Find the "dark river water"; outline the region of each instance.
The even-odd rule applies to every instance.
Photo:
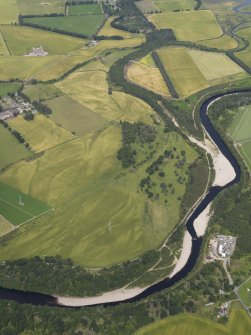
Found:
[[[242,1],[241,4],[233,8],[234,11],[239,12],[243,14],[251,14],[251,10],[247,10],[246,12],[245,7],[246,7],[251,5],[251,0],[244,0],[246,1]]]
[[[185,278],[194,267],[200,254],[202,238],[198,238],[194,229],[194,221],[202,212],[206,208],[208,204],[214,200],[218,193],[236,183],[240,180],[241,171],[238,163],[218,133],[214,128],[207,114],[207,109],[210,103],[227,94],[218,94],[204,102],[200,110],[200,117],[203,125],[219,149],[229,161],[235,170],[236,175],[235,179],[223,187],[215,186],[211,188],[189,217],[186,223],[187,229],[193,238],[192,241],[192,249],[188,260],[184,267],[176,274],[171,278],[166,278],[157,283],[150,286],[146,290],[134,297],[120,302],[101,304],[107,306],[111,306],[127,302],[135,302],[147,297],[152,294],[158,292],[171,286],[178,282],[182,279]],[[51,296],[37,293],[27,292],[10,289],[0,288],[0,299],[4,299],[13,300],[19,303],[28,303],[36,305],[49,305],[58,306],[57,299]],[[237,91],[232,93],[238,93]]]

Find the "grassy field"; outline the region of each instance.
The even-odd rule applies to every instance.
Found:
[[[186,97],[200,90],[209,86],[207,81],[198,68],[186,48],[164,48],[157,51],[162,62],[174,85],[180,96]]]
[[[241,38],[245,38],[249,42],[249,46],[243,51],[234,54],[242,60],[245,64],[251,68],[251,28],[247,28],[239,31],[238,30],[238,34]]]
[[[145,327],[138,331],[135,335],[197,335],[201,334],[206,335],[249,335],[251,326],[251,321],[246,312],[237,305],[234,305],[231,309],[229,320],[226,325],[218,323],[197,315],[187,314],[181,314],[159,321],[157,321]]]
[[[163,0],[159,1],[156,1],[154,2],[157,6],[162,12],[170,11],[171,12],[175,10],[185,10],[189,9],[191,10],[195,8],[196,2],[195,0]]]
[[[251,279],[248,280],[248,281],[241,285],[238,291],[239,291],[239,294],[242,300],[247,307],[251,307]]]
[[[125,31],[121,30],[111,27],[110,23],[114,20],[114,17],[109,17],[106,21],[104,25],[100,31],[99,31],[98,35],[109,36],[107,37],[114,36],[121,36],[124,38],[131,38],[136,35],[135,34]]]
[[[42,214],[42,213],[46,212],[51,208],[47,204],[43,203],[12,187],[1,182],[0,183],[0,218],[1,216],[14,225],[18,225],[37,216]],[[21,199],[21,204],[19,203]]]
[[[13,93],[17,91],[21,86],[21,83],[15,82],[11,82],[13,83],[0,83],[0,97],[4,97],[5,96],[9,93]]]
[[[104,40],[99,42],[95,47],[87,48],[77,51],[66,57],[62,55],[53,55],[45,57],[32,57],[10,56],[4,56],[0,57],[0,80],[8,80],[13,78],[26,79],[33,77],[43,81],[57,78],[77,64],[78,64],[98,56],[103,55],[110,49],[132,48],[141,44],[145,41],[144,36],[136,36],[138,37],[122,40]],[[111,56],[108,54],[107,58]]]
[[[232,61],[229,57],[222,53],[222,54],[218,53],[206,52],[195,50],[188,50],[189,54],[200,70],[205,78],[210,82],[217,82],[220,80],[224,81],[227,77],[230,79],[235,79],[244,78],[247,74],[241,67]]]
[[[148,18],[158,29],[171,28],[174,30],[175,35],[178,40],[191,41],[197,41],[216,38],[222,35],[222,31],[212,11],[208,10],[203,10],[199,11],[193,11],[173,12],[169,12],[149,15]]]
[[[32,100],[40,100],[42,101],[51,99],[56,98],[63,95],[63,92],[58,89],[55,85],[51,84],[38,84],[34,85],[26,85],[23,90],[26,95]]]
[[[136,121],[140,120],[147,123],[151,122],[151,115],[153,112],[151,108],[143,101],[121,92],[115,92],[111,95],[108,94],[108,85],[106,79],[106,72],[92,70],[88,71],[88,67],[85,67],[87,71],[74,73],[62,81],[57,83],[56,86],[74,100],[82,104],[85,108],[98,114],[103,118],[108,120],[123,119],[123,120]]]
[[[103,14],[102,7],[100,3],[96,4],[92,4],[78,5],[68,6],[68,14],[69,16],[90,15],[101,15]]]
[[[65,0],[54,0],[44,1],[44,2],[40,0],[16,0],[18,5],[19,13],[25,15],[23,14],[28,15],[32,14],[37,15],[42,15],[55,13],[59,13],[64,14],[64,6]]]
[[[55,28],[60,29],[64,31],[81,34],[89,36],[96,32],[96,31],[101,25],[103,21],[103,15],[87,15],[85,16],[75,16],[53,17],[46,17],[28,18],[24,18],[24,22],[37,24],[44,27]]]
[[[15,230],[15,226],[13,225],[2,216],[0,214],[0,237],[1,237],[7,234],[13,230],[14,228]]]
[[[7,0],[9,1],[4,0],[0,0],[0,24],[9,24],[18,22],[18,14],[19,16],[16,0]]]
[[[155,3],[153,0],[152,1],[150,0],[145,0],[141,1],[136,1],[135,3],[139,9],[140,9],[142,13],[147,13],[154,12],[159,10],[159,8]]]
[[[66,54],[72,51],[79,49],[84,46],[84,41],[81,39],[42,30],[34,29],[29,27],[11,26],[0,26],[0,30],[7,44],[9,51],[13,55],[23,55],[27,53],[31,52],[32,48],[35,47],[41,46],[50,54]]]
[[[156,65],[153,58],[151,54],[149,54],[144,57],[140,59],[140,63],[141,63],[148,66],[156,67]]]
[[[0,31],[0,56],[5,55],[9,55],[9,51],[7,46],[4,40],[2,33]]]
[[[38,113],[33,121],[26,121],[22,116],[18,116],[18,117],[10,120],[9,125],[14,129],[20,132],[31,147],[35,152],[39,152],[55,146],[62,143],[70,140],[75,137],[67,131],[61,127],[57,126],[53,121],[46,117]]]
[[[212,48],[215,48],[223,50],[228,50],[236,48],[238,44],[236,40],[233,38],[227,35],[223,35],[219,37],[214,39],[209,40],[199,41],[199,44],[205,46]]]
[[[250,125],[249,127],[251,120],[251,106],[243,106],[238,109],[238,111],[231,124],[227,131],[233,140],[236,145],[237,143],[237,147],[244,160],[250,171],[251,173],[251,136]]]
[[[96,113],[88,109],[77,102],[73,100],[66,96],[62,96],[57,98],[49,100],[46,104],[53,110],[51,117],[51,119],[55,121],[56,124],[58,124],[70,132],[75,134],[78,136],[82,136],[86,134],[94,132],[103,127],[107,120],[102,117]]]
[[[28,157],[31,155],[31,152],[26,149],[24,145],[20,144],[14,136],[5,128],[1,125],[0,126],[0,139],[1,137],[0,146],[0,170],[9,165],[15,162]]]
[[[31,226],[28,230],[22,231],[5,245],[0,245],[0,259],[12,259],[18,257],[38,255],[54,255],[58,254],[64,257],[70,257],[77,263],[89,266],[107,265],[135,257],[146,250],[156,247],[178,222],[180,202],[176,199],[184,193],[185,184],[179,184],[174,177],[175,159],[165,163],[164,169],[169,180],[173,180],[176,189],[175,194],[168,193],[168,202],[164,205],[160,202],[148,200],[146,194],[140,191],[138,183],[144,174],[149,162],[143,164],[133,173],[127,170],[122,169],[121,164],[117,159],[117,151],[121,145],[121,131],[120,127],[112,125],[96,134],[88,135],[49,150],[42,156],[30,162],[19,163],[1,174],[1,179],[7,183],[12,185],[55,208],[54,212],[48,217],[41,218],[38,223]],[[185,177],[185,172],[188,166],[195,158],[196,154],[178,134],[164,134],[163,129],[160,133],[162,137],[158,139],[158,148],[152,159],[156,159],[163,150],[176,146],[177,153],[184,149],[187,153],[187,163],[180,171]],[[113,228],[109,230],[109,221]]]
[[[166,84],[158,68],[150,66],[145,65],[139,62],[134,63],[128,67],[126,75],[127,75],[127,78],[138,85],[145,87],[147,89],[152,90],[152,91],[165,96],[170,96],[170,92],[169,92]]]

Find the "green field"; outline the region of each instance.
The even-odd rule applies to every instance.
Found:
[[[176,89],[180,96],[188,96],[200,90],[209,86],[207,81],[198,68],[186,48],[164,48],[157,51],[160,58]]]
[[[103,117],[92,111],[66,96],[62,96],[57,98],[49,100],[46,104],[51,108],[53,112],[50,118],[70,132],[80,136],[90,133],[94,132],[103,127],[107,120],[103,118]]]
[[[32,48],[35,47],[41,46],[50,54],[66,54],[70,52],[81,48],[84,44],[83,40],[81,39],[42,30],[34,29],[29,27],[11,26],[0,26],[0,30],[5,40],[8,47],[9,51],[12,55],[23,55],[27,53],[31,52]]]
[[[7,0],[9,1],[4,0],[0,0],[0,24],[13,24],[17,22],[18,22],[18,14],[19,16],[16,0]]]
[[[249,43],[248,47],[244,50],[240,52],[235,53],[236,56],[242,60],[245,64],[251,68],[251,28],[245,28],[247,29],[243,29],[239,31],[238,30],[238,34],[241,38],[245,38]]]
[[[26,85],[23,90],[26,95],[32,100],[40,100],[42,101],[51,99],[56,98],[64,94],[54,85],[52,84],[37,84],[35,85]]]
[[[210,320],[205,318],[198,315],[186,314],[182,314],[175,316],[159,321],[157,321],[145,327],[138,331],[135,335],[202,335],[250,335],[251,321],[247,313],[237,305],[233,305],[231,309],[229,320],[225,325]]]
[[[238,291],[241,298],[244,303],[247,307],[251,307],[251,279],[247,280],[245,283],[241,285]]]
[[[9,93],[13,93],[17,91],[21,86],[21,83],[15,82],[11,83],[0,83],[0,97],[4,97],[5,96]]]
[[[238,113],[236,115],[232,123],[228,129],[228,132],[232,138],[235,143],[244,142],[242,141],[250,140],[251,138],[250,121],[251,123],[251,107],[250,105],[248,106],[243,106],[238,109]]]
[[[208,10],[202,10],[198,11],[194,11],[172,12],[161,13],[148,15],[148,19],[159,29],[172,28],[174,31],[175,35],[178,40],[189,41],[197,41],[216,38],[223,34],[221,29],[212,11]]]
[[[23,15],[32,15],[30,14],[37,15],[42,15],[55,13],[64,14],[64,6],[65,0],[51,0],[47,1],[35,0],[16,0],[18,5],[19,13]]]
[[[22,135],[29,144],[34,151],[37,152],[43,151],[60,144],[69,141],[75,137],[67,131],[61,127],[57,126],[53,121],[46,117],[38,113],[33,120],[29,122],[25,120],[22,116],[18,116],[18,117],[10,120],[9,124],[13,130],[14,129],[21,133]]]
[[[84,16],[75,16],[53,17],[48,17],[26,18],[25,17],[24,22],[37,24],[43,27],[47,27],[52,29],[55,28],[72,33],[76,33],[84,35],[89,36],[96,32],[101,25],[103,21],[103,15],[88,15]]]
[[[189,9],[190,10],[194,9],[196,2],[195,0],[162,0],[158,1],[158,0],[154,2],[157,6],[162,12],[178,10],[185,10]]]
[[[46,212],[51,208],[46,204],[41,202],[6,184],[0,182],[0,215],[10,222],[14,225],[18,225],[24,222],[42,214],[42,213]],[[21,201],[22,204],[20,204],[20,199]]]
[[[70,16],[89,15],[102,15],[103,13],[101,4],[100,3],[98,4],[92,4],[78,5],[68,6],[68,15]]]
[[[31,153],[30,151],[26,149],[24,145],[19,143],[15,137],[5,128],[0,124],[0,139],[1,137],[0,146],[0,170],[9,165],[15,162],[28,157],[32,154]]]

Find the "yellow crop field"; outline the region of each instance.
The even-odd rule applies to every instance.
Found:
[[[179,95],[185,97],[190,95],[209,86],[207,81],[200,71],[192,58],[189,53],[185,48],[165,48],[158,50],[158,54],[177,91],[178,91]]]
[[[2,216],[0,214],[0,237],[5,235],[12,231],[12,230],[16,228],[8,221]]]
[[[9,122],[10,126],[14,129],[21,133],[25,139],[30,145],[34,151],[39,152],[55,146],[59,144],[70,140],[74,138],[74,136],[63,128],[56,125],[53,121],[46,117],[41,114],[36,115],[34,120],[30,121],[24,120],[22,116],[12,119]]]
[[[152,91],[165,96],[170,96],[170,92],[169,92],[166,84],[158,68],[149,66],[140,63],[140,62],[136,62],[134,63],[128,67],[127,72],[127,78],[131,81],[138,85],[145,87],[147,89],[152,90]]]
[[[217,38],[208,40],[200,41],[199,42],[200,45],[206,46],[211,48],[215,48],[219,49],[228,50],[236,48],[238,45],[237,41],[233,38],[227,35],[223,35]]]
[[[65,0],[51,0],[47,1],[35,0],[14,0],[17,1],[18,7],[20,14],[27,15],[31,14],[40,15],[50,14],[55,13],[59,13],[64,14],[64,8]]]
[[[114,36],[121,36],[124,38],[131,38],[135,36],[135,34],[122,30],[117,29],[112,27],[110,24],[114,19],[114,17],[109,17],[106,21],[104,25],[100,31],[99,30],[98,36],[109,36],[107,37]]]
[[[0,24],[13,24],[17,22],[18,22],[18,15],[19,15],[18,11],[17,4],[16,0],[0,0]]]
[[[85,45],[86,41],[82,39],[72,37],[47,31],[21,26],[0,26],[0,30],[8,46],[10,53],[14,55],[23,55],[27,53],[31,52],[32,48],[42,46],[44,50],[51,54],[66,54],[72,51],[79,49]]]
[[[139,99],[121,92],[115,92],[111,95],[108,94],[108,85],[106,79],[106,73],[103,71],[95,71],[78,72],[74,73],[62,81],[58,82],[56,86],[73,99],[92,111],[98,114],[104,118],[110,120],[120,119],[132,121],[143,121],[147,123],[151,123],[151,115],[153,112],[149,105]]]
[[[190,41],[197,41],[216,38],[222,35],[223,33],[212,11],[210,10],[201,10],[199,11],[192,11],[170,12],[161,13],[148,15],[148,19],[159,29],[172,28],[174,31],[177,40]]]
[[[227,77],[232,76],[241,75],[241,77],[245,77],[247,75],[243,69],[238,65],[232,61],[229,57],[224,54],[218,53],[207,52],[195,50],[189,50],[188,52],[191,57],[207,80],[210,81],[219,80],[223,80]]]

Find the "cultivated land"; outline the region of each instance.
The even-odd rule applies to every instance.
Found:
[[[148,18],[158,29],[171,28],[174,30],[175,35],[178,40],[189,41],[197,41],[216,38],[222,35],[223,33],[212,11],[208,10],[203,10],[199,11],[193,11],[173,12],[169,12],[149,15]]]
[[[241,299],[247,307],[251,307],[251,279],[250,279],[242,285],[240,287],[238,291],[241,298]]]
[[[243,51],[235,53],[236,56],[242,60],[245,64],[251,68],[251,28],[246,28],[248,29],[245,29],[238,31],[238,35],[241,37],[247,39],[249,43],[248,47]]]
[[[0,33],[0,56],[5,55],[9,55],[9,52],[6,44],[3,37],[2,33]]]
[[[121,30],[111,27],[110,23],[114,20],[114,17],[109,17],[106,21],[104,25],[100,31],[98,32],[98,36],[109,36],[107,37],[114,36],[121,36],[124,38],[131,38],[135,36],[135,34],[125,31]]]
[[[171,12],[175,10],[185,10],[189,9],[190,10],[194,9],[195,5],[196,5],[196,1],[192,0],[162,0],[158,1],[155,1],[155,3],[159,9],[163,12],[169,11]]]
[[[64,14],[65,10],[64,6],[65,2],[65,0],[54,0],[44,1],[44,2],[40,0],[16,0],[16,1],[18,5],[19,13],[23,15],[42,15],[55,13]]]
[[[98,114],[88,109],[77,102],[73,100],[66,96],[62,96],[57,98],[49,100],[46,104],[51,108],[53,112],[50,118],[55,121],[55,123],[61,126],[70,132],[75,134],[78,136],[82,136],[86,134],[94,132],[103,127],[107,121],[107,120]]]
[[[21,133],[24,138],[26,142],[28,142],[31,147],[35,152],[39,152],[58,145],[73,139],[74,137],[73,135],[61,127],[57,126],[53,121],[46,117],[38,114],[35,117],[33,121],[26,121],[22,116],[18,116],[18,117],[10,120],[9,124],[13,130],[14,129]]]
[[[1,237],[7,234],[14,229],[15,229],[15,226],[13,225],[2,216],[0,214],[0,237]]]
[[[10,186],[0,182],[0,216],[4,217],[8,221],[14,225],[18,225],[34,218],[46,212],[51,209],[48,205],[37,200]]]
[[[78,72],[71,75],[62,81],[59,82],[55,85],[62,91],[70,97],[81,104],[88,109],[98,114],[103,118],[109,120],[119,119],[134,121],[142,120],[147,123],[151,122],[152,109],[143,101],[121,92],[115,92],[111,95],[108,94],[108,85],[106,79],[106,72],[91,70],[92,71]]]
[[[103,15],[87,15],[83,16],[74,16],[52,17],[48,17],[26,18],[25,17],[24,22],[36,24],[43,27],[55,28],[72,33],[76,33],[85,35],[89,36],[96,32],[101,25],[103,21]]]
[[[197,42],[201,45],[206,46],[212,48],[216,48],[222,50],[228,50],[236,48],[238,45],[237,41],[233,38],[227,35],[223,35],[219,37],[214,39],[201,41]]]
[[[227,131],[229,135],[230,135],[247,165],[251,173],[251,134],[250,130],[251,114],[251,106],[244,106],[239,108],[236,114],[236,115]]]
[[[162,62],[174,85],[180,96],[188,96],[200,90],[209,86],[207,81],[201,72],[196,65],[194,61],[190,55],[187,49],[183,48],[164,48],[157,51]]]
[[[179,95],[185,97],[190,95],[207,87],[218,84],[247,77],[248,75],[244,70],[224,54],[193,50],[182,48],[163,48],[157,51],[163,64]]]
[[[26,149],[24,145],[19,143],[17,139],[10,133],[10,131],[5,128],[0,124],[0,139],[1,137],[0,146],[0,170],[9,165],[15,162],[28,157],[32,154],[31,153],[28,149]]]
[[[16,0],[7,0],[9,1],[4,0],[0,0],[0,24],[13,24],[17,22],[18,22],[18,9],[17,7]]]
[[[85,42],[81,39],[42,30],[30,28],[31,27],[7,26],[0,26],[0,30],[8,47],[8,49],[11,55],[16,55],[20,56],[26,53],[30,53],[33,47],[43,46],[41,47],[50,54],[66,54],[72,51],[79,49],[84,46]]]
[[[158,68],[145,65],[139,62],[134,63],[128,67],[126,75],[127,75],[127,78],[138,85],[145,87],[147,89],[152,90],[152,91],[165,96],[170,96],[170,92],[169,92],[166,84]]]
[[[68,15],[72,16],[73,15],[79,16],[80,15],[102,15],[103,13],[101,4],[86,4],[84,5],[80,5],[68,6]]]
[[[159,321],[156,322],[147,326],[136,333],[138,335],[174,335],[178,334],[195,335],[203,334],[208,335],[249,335],[251,325],[251,321],[248,315],[245,311],[241,309],[239,305],[234,305],[231,309],[230,316],[228,321],[226,325],[217,323],[207,319],[200,316],[189,314],[182,314]]]
[[[15,258],[18,252],[19,257],[43,254],[54,255],[59,254],[63,257],[71,257],[76,263],[92,266],[107,265],[138,256],[150,248],[156,247],[178,222],[180,202],[176,198],[183,195],[185,188],[185,183],[181,184],[173,178],[176,160],[167,161],[163,167],[167,177],[167,182],[172,180],[175,193],[167,193],[167,205],[164,200],[156,201],[148,200],[146,194],[139,189],[139,182],[142,177],[146,168],[151,162],[146,162],[133,173],[123,169],[117,158],[117,152],[121,145],[121,131],[119,126],[110,126],[101,132],[74,140],[47,151],[44,155],[30,162],[19,163],[1,174],[1,179],[8,183],[13,184],[24,192],[26,192],[55,208],[54,213],[48,218],[41,218],[38,224],[33,225],[29,230],[19,234],[8,243],[8,247],[3,245],[0,248],[0,259]],[[186,169],[196,157],[194,150],[176,133],[164,134],[162,129],[158,138],[158,148],[152,159],[156,159],[163,150],[176,146],[178,154],[183,149],[187,154],[187,160],[185,165],[181,168],[179,172],[184,178]],[[146,148],[139,149],[139,158],[143,155],[142,150],[150,150]],[[159,183],[157,175],[153,179]],[[112,228],[109,228],[109,221]]]

